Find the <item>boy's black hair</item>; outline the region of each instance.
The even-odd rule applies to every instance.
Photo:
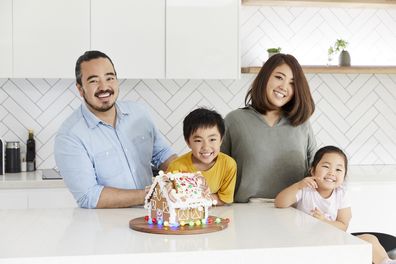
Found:
[[[321,148],[315,153],[314,158],[312,163],[311,168],[315,170],[316,167],[324,155],[328,153],[336,153],[340,155],[344,158],[345,168],[345,176],[347,175],[348,161],[346,154],[339,148],[334,146],[329,145]]]
[[[183,121],[183,133],[185,141],[188,142],[189,138],[197,129],[202,128],[210,128],[216,126],[220,133],[221,138],[223,138],[225,132],[225,128],[224,121],[221,115],[214,110],[210,110],[206,108],[201,107],[201,108],[196,109],[191,112],[187,115]]]

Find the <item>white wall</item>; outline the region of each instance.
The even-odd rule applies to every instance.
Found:
[[[327,48],[337,38],[341,37],[349,41],[352,64],[380,65],[396,65],[396,31],[391,29],[396,28],[396,9],[382,9],[286,7],[265,7],[241,6],[241,44],[242,66],[251,66],[260,65],[267,57],[266,51],[268,47],[281,46],[285,52],[295,55],[302,64],[325,64],[327,59]],[[311,121],[319,144],[334,144],[344,148],[350,157],[352,164],[396,164],[396,75],[364,74],[308,74],[308,78],[316,104],[316,111]],[[54,166],[53,154],[53,141],[55,133],[61,123],[80,103],[80,98],[74,86],[74,80],[66,79],[0,79],[0,136],[9,141],[14,140],[26,141],[28,128],[33,128],[36,132],[38,168],[49,168]],[[255,75],[244,74],[240,80],[121,80],[121,99],[144,101],[152,109],[152,113],[161,131],[178,152],[182,153],[187,150],[182,135],[182,120],[188,112],[198,106],[214,106],[223,116],[230,111],[243,105],[244,96]]]
[[[336,39],[341,38],[349,42],[348,50],[351,56],[351,65],[396,65],[396,30],[396,8],[354,8],[304,7],[270,6],[242,6],[241,13],[241,63],[243,67],[261,65],[267,58],[266,48],[281,47],[283,52],[295,55],[300,62],[305,65],[325,65],[327,61],[327,51],[330,45],[333,45]],[[337,64],[337,58],[333,58],[332,64]]]

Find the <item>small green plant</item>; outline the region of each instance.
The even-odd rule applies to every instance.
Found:
[[[348,44],[348,42],[342,39],[337,39],[333,46],[330,46],[328,50],[328,55],[334,55],[332,54],[337,53],[346,49]]]
[[[334,44],[334,45],[329,47],[328,50],[328,64],[329,66],[334,54],[338,53],[345,50],[347,48],[348,44],[348,42],[342,39],[337,39]]]
[[[276,48],[268,48],[267,51],[269,53],[280,53],[281,49],[280,47]]]

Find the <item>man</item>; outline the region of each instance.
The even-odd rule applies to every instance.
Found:
[[[77,60],[75,70],[77,89],[85,101],[61,126],[55,139],[55,161],[66,184],[81,208],[106,208],[129,207],[135,205],[143,204],[145,194],[144,187],[151,184],[152,173],[151,164],[162,170],[166,170],[168,165],[176,156],[155,126],[146,109],[140,103],[117,101],[119,90],[117,76],[112,60],[105,54],[98,51],[87,51]]]

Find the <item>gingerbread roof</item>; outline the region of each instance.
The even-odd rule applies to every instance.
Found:
[[[158,186],[161,190],[163,196],[166,200],[170,208],[179,209],[197,208],[201,206],[206,207],[210,207],[213,202],[210,195],[210,191],[203,176],[200,172],[194,173],[164,173],[160,171],[159,175],[155,177],[150,189],[145,198],[145,208],[147,208],[153,195],[155,188]]]

